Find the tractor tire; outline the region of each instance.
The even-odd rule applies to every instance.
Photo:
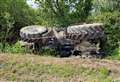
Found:
[[[21,29],[20,32],[20,37],[24,40],[31,40],[32,41],[33,40],[40,39],[44,34],[48,32],[48,29],[45,27],[40,26],[36,25],[31,25],[33,26],[27,26]]]
[[[67,29],[67,35],[68,33],[67,38],[75,40],[88,40],[102,38],[104,37],[104,32],[102,26],[103,28],[103,24],[99,23],[95,23],[91,24],[87,24],[79,25],[69,26]]]

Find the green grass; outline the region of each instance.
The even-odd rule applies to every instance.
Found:
[[[106,57],[109,59],[116,60],[120,60],[120,48],[116,48],[118,49],[114,50],[112,54],[111,55],[111,56]]]
[[[44,82],[48,81],[49,82],[50,75],[51,77],[52,75],[51,79],[52,77],[53,81],[56,76],[58,79],[64,79],[62,80],[67,81],[68,78],[70,80],[74,78],[79,79],[79,78],[86,79],[85,81],[88,82],[86,81],[103,82],[110,82],[111,80],[111,79],[107,74],[106,76],[106,72],[102,72],[98,70],[90,70],[92,69],[82,67],[74,68],[72,66],[66,65],[60,66],[62,65],[52,65],[36,64],[25,63],[23,64],[18,64],[14,62],[10,62],[10,63],[3,64],[5,65],[2,69],[1,67],[0,73],[0,77],[10,81],[19,81],[20,78],[21,82],[25,81],[28,82],[39,82],[40,79],[42,81],[40,82]],[[58,80],[57,80],[58,82],[60,81]],[[107,77],[104,77],[105,76]],[[43,78],[40,78],[41,77]],[[47,78],[49,79],[46,79]]]
[[[28,52],[28,50],[20,45],[20,42],[19,41],[14,44],[11,44],[11,45],[7,43],[5,43],[5,47],[4,48],[2,43],[0,43],[0,52],[11,53],[24,53]]]
[[[25,82],[81,82],[112,82],[114,80],[112,76],[109,73],[109,69],[105,67],[94,68],[92,67],[86,67],[80,63],[75,61],[77,60],[70,60],[57,58],[51,57],[46,57],[31,55],[17,55],[3,54],[5,55],[0,55],[0,80],[8,81]],[[78,64],[71,64],[74,63],[70,61],[73,61],[77,63]],[[116,82],[119,82],[119,80],[116,80]]]

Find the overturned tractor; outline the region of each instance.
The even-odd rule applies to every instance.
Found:
[[[31,26],[29,26],[25,27],[20,30],[20,35],[23,42],[24,43],[28,44],[32,44],[32,48],[34,51],[38,51],[45,47],[46,46],[50,48],[54,48],[59,54],[62,57],[67,57],[73,55],[78,55],[84,58],[87,57],[91,58],[92,57],[101,57],[105,54],[101,52],[104,46],[104,44],[106,40],[105,34],[103,28],[103,24],[99,23],[94,23],[92,24],[87,24],[79,25],[69,26],[66,28],[49,28],[35,25]]]

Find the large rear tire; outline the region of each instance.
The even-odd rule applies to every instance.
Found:
[[[103,24],[99,23],[95,23],[91,24],[87,24],[79,25],[69,26],[67,29],[67,34],[69,35],[67,35],[69,39],[78,40],[88,40],[102,38],[105,36],[104,32],[102,26],[103,28]]]
[[[48,32],[48,29],[45,27],[40,26],[36,25],[31,25],[33,26],[27,26],[21,29],[20,31],[20,35],[23,40],[27,40],[30,41],[34,40],[39,39],[46,33]]]

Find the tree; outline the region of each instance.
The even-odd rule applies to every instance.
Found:
[[[104,23],[104,29],[107,36],[107,41],[104,46],[106,52],[110,53],[108,54],[113,54],[115,50],[116,53],[116,50],[119,50],[120,44],[120,35],[119,37],[120,33],[120,0],[94,0],[93,3],[92,17],[91,15],[90,18],[91,19],[93,19],[90,21],[96,22],[100,22]]]
[[[8,42],[13,43],[11,42],[16,42],[16,41],[19,37],[19,32],[20,28],[24,27],[23,26],[35,24],[35,22],[37,22],[38,21],[36,17],[37,15],[36,16],[36,11],[28,6],[26,2],[26,0],[1,0],[0,3],[0,31],[1,29],[0,36],[0,42]],[[7,39],[4,39],[5,37]],[[4,38],[2,38],[3,36]]]
[[[1,18],[0,23],[0,27],[1,25],[0,31],[1,29],[0,38],[0,43],[1,41],[3,45],[2,48],[2,52],[4,50],[7,39],[8,35],[10,36],[12,33],[10,30],[13,28],[14,21],[12,16],[9,14],[11,13],[5,12],[1,13],[0,14],[0,20]]]
[[[88,16],[91,9],[92,4],[92,0],[36,0],[36,1],[39,5],[40,16],[42,17],[43,24],[47,24],[51,26],[67,26],[71,24],[77,23],[84,22]]]
[[[111,12],[116,11],[120,11],[120,0],[93,0],[93,12],[94,10],[93,14],[99,14],[105,12]]]

